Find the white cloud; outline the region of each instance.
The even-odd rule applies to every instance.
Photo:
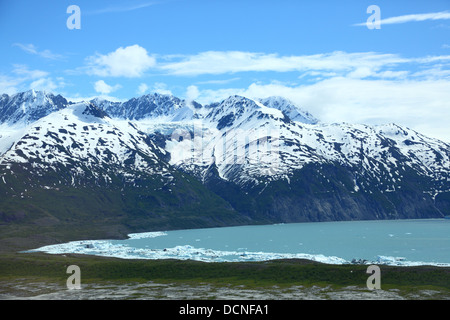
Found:
[[[434,67],[436,68],[432,68],[416,72],[411,76],[418,77],[428,80],[431,80],[450,79],[450,70],[446,70],[441,68],[442,67]]]
[[[155,65],[156,61],[154,57],[148,55],[147,50],[138,45],[124,47],[126,48],[121,47],[112,52],[105,55],[98,54],[87,58],[88,65],[87,70],[88,74],[100,76],[125,77],[133,78],[136,77],[140,77],[149,69]]]
[[[448,101],[450,101],[450,81],[442,80],[374,80],[340,77],[336,77],[306,85],[288,86],[280,83],[260,84],[253,83],[246,88],[232,88],[216,90],[201,90],[197,100],[201,103],[208,103],[224,99],[231,95],[236,94],[252,98],[264,98],[270,96],[281,96],[286,97],[324,122],[333,122],[363,123],[371,125],[390,123],[395,123],[407,126],[424,134],[450,142],[450,133],[448,129],[448,123],[450,123],[450,113],[448,109]]]
[[[34,79],[46,77],[50,74],[49,73],[45,71],[39,70],[30,70],[26,65],[18,64],[14,64],[13,67],[14,67],[12,71],[15,75],[16,74],[25,79]]]
[[[166,84],[164,83],[158,82],[153,85],[153,91],[160,94],[171,95],[173,95],[172,94],[171,90],[168,89]]]
[[[104,80],[100,80],[96,82],[95,81],[94,87],[95,91],[104,95],[108,94],[115,91],[120,88],[121,88],[121,85],[117,84],[113,86],[111,86],[105,83]]]
[[[196,83],[199,84],[213,84],[222,85],[230,83],[241,79],[239,77],[235,77],[235,78],[219,80],[212,80],[200,81]]]
[[[411,58],[405,58],[397,54],[391,54],[372,52],[364,52],[350,53],[339,51],[312,55],[290,56],[281,56],[277,54],[268,54],[234,51],[208,51],[193,55],[183,56],[168,56],[161,60],[169,62],[161,62],[154,68],[161,70],[169,75],[178,76],[193,76],[226,74],[242,72],[299,72],[298,78],[312,77],[318,80],[338,76],[356,78],[396,78],[403,79],[412,65],[439,64],[449,65],[450,55],[430,56]],[[197,82],[199,84],[224,84],[240,78],[234,78],[230,80],[221,80]],[[401,70],[402,66],[406,70]]]
[[[372,52],[362,52],[350,53],[339,51],[310,55],[285,56],[273,54],[232,51],[209,51],[191,55],[182,55],[160,56],[158,63],[142,47],[135,46],[119,49],[107,55],[98,55],[90,59],[93,74],[102,74],[110,76],[139,76],[151,68],[162,72],[167,75],[183,76],[215,75],[242,72],[297,72],[294,78],[304,84],[280,83],[254,83],[245,88],[200,89],[194,85],[188,87],[186,91],[186,99],[206,103],[222,100],[235,93],[253,98],[262,98],[272,95],[284,96],[302,106],[324,122],[343,122],[377,124],[392,122],[407,126],[434,137],[450,141],[448,101],[450,101],[450,55],[405,58],[400,55]],[[172,94],[166,84],[159,82],[150,87],[142,82],[138,89],[141,94],[149,90],[164,94]],[[132,56],[141,56],[141,59],[133,60]],[[195,84],[210,84],[207,80]]]
[[[27,53],[37,55],[46,59],[54,60],[58,60],[63,58],[63,56],[62,55],[53,53],[49,50],[38,51],[36,47],[32,44],[28,44],[14,43],[13,46],[16,46],[20,48]]]
[[[271,54],[235,51],[209,51],[191,55],[173,55],[161,56],[158,63],[155,57],[148,54],[146,50],[138,45],[126,47],[121,47],[111,53],[104,55],[99,54],[87,58],[88,66],[83,68],[85,72],[91,75],[119,77],[141,77],[150,69],[161,71],[167,75],[182,76],[216,75],[243,72],[299,72],[298,78],[311,77],[321,80],[325,78],[340,76],[358,78],[377,77],[381,79],[388,77],[392,78],[397,77],[404,78],[406,70],[391,70],[404,66],[409,67],[408,64],[447,63],[450,59],[450,55],[432,56],[417,58],[404,58],[397,54],[389,54],[373,52],[365,52],[349,53],[340,51],[311,55],[289,56],[281,56],[277,54]],[[226,84],[240,78],[236,77],[228,80],[215,80],[196,82],[200,84]]]
[[[388,70],[386,71],[378,72],[376,76],[380,78],[383,79],[389,78],[387,79],[404,79],[411,73],[408,71],[394,71]]]
[[[9,95],[14,94],[18,92],[18,86],[20,86],[21,82],[21,81],[15,78],[12,78],[6,75],[0,74],[0,94],[4,94],[4,93]]]
[[[63,88],[66,84],[64,81],[64,79],[59,77],[55,80],[50,77],[46,78],[41,78],[32,82],[31,83],[29,87],[31,89],[42,91],[53,92],[57,89]]]
[[[52,79],[48,78],[41,78],[41,79],[33,81],[30,85],[30,89],[38,90],[41,91],[53,91],[58,88],[58,87]]]
[[[388,18],[379,20],[381,25],[392,24],[398,24],[410,22],[417,22],[431,20],[446,20],[450,19],[450,12],[445,11],[445,12],[428,13],[418,14],[412,14],[393,17]],[[353,26],[366,26],[366,22],[362,23],[358,23]]]
[[[189,104],[190,103],[199,97],[199,90],[197,86],[192,85],[188,87],[187,86],[186,95],[186,100]]]
[[[375,74],[375,70],[374,70],[369,67],[361,66],[356,68],[354,68],[356,69],[349,73],[348,74],[347,76],[351,78],[365,78],[371,76]]]
[[[437,12],[437,13],[415,14],[405,15],[394,17],[383,19],[381,20],[381,24],[394,24],[410,22],[417,22],[429,20],[446,20],[450,19],[450,12]]]
[[[147,84],[143,83],[141,83],[138,88],[137,93],[141,95],[145,94],[149,88]]]
[[[359,68],[365,68],[371,72],[382,67],[395,65],[410,61],[394,54],[383,54],[371,52],[353,53],[349,53],[338,51],[330,53],[312,55],[294,56],[280,56],[277,54],[269,54],[235,51],[209,51],[193,55],[181,57],[177,56],[173,58],[181,61],[174,61],[161,64],[158,67],[169,74],[176,75],[192,76],[206,74],[218,74],[242,72],[263,72],[267,71],[282,72],[288,72],[295,71],[302,72],[319,71],[352,72]]]
[[[52,78],[48,72],[35,69],[29,69],[28,66],[21,64],[14,64],[11,75],[0,74],[0,93],[12,94],[30,89],[46,91],[50,92],[66,86],[65,80],[62,77]]]
[[[450,60],[450,55],[442,55],[440,56],[429,56],[421,58],[417,58],[412,61],[414,61],[418,63],[438,63],[436,62],[442,63],[449,62]]]
[[[106,8],[93,11],[87,12],[84,14],[90,15],[94,15],[98,14],[124,12],[132,11],[149,7],[154,5],[158,3],[156,2],[147,2],[142,4],[125,6],[108,7]]]

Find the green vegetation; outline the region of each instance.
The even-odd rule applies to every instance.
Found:
[[[50,255],[39,253],[10,253],[0,255],[0,281],[13,281],[17,279],[26,279],[55,283],[64,286],[68,276],[66,270],[68,266],[74,264],[80,266],[83,283],[98,283],[96,284],[139,282],[143,283],[150,281],[157,283],[180,283],[195,285],[207,283],[218,286],[239,286],[244,288],[261,289],[274,287],[287,288],[297,285],[306,287],[317,286],[330,286],[335,289],[353,286],[365,289],[368,274],[366,274],[367,266],[361,265],[330,265],[301,260],[279,260],[263,262],[215,263],[210,263],[191,261],[167,260],[123,260],[119,259],[69,254],[70,255]],[[441,295],[448,298],[450,291],[450,272],[449,268],[426,267],[401,267],[381,266],[382,274],[382,289],[396,289],[405,293],[412,293],[416,291],[425,289],[439,291]]]
[[[304,216],[305,220],[318,221],[334,219],[338,216],[350,219],[357,217],[343,215],[356,211],[354,200],[362,196],[357,193],[345,196],[345,189],[350,187],[340,183],[349,184],[345,171],[330,171],[326,178],[318,176],[326,169],[318,168],[309,175],[297,173],[292,179],[289,186],[280,182],[269,185],[265,190],[234,197],[239,192],[232,188],[226,188],[226,181],[211,181],[212,192],[187,174],[174,173],[177,185],[166,186],[159,181],[148,179],[136,180],[140,188],[125,185],[119,180],[112,187],[90,184],[74,187],[67,183],[58,183],[46,175],[44,181],[26,180],[17,169],[14,176],[9,174],[6,178],[10,185],[0,184],[0,194],[5,195],[0,202],[0,282],[12,284],[17,280],[34,282],[57,283],[64,287],[67,277],[67,266],[74,264],[82,269],[82,283],[94,283],[107,284],[111,281],[118,283],[141,282],[199,284],[269,289],[275,286],[287,289],[293,286],[345,288],[351,286],[366,290],[367,265],[328,265],[302,260],[282,260],[263,262],[221,263],[207,263],[191,261],[163,260],[126,260],[78,255],[51,255],[40,253],[19,253],[19,251],[31,249],[50,244],[85,239],[110,239],[125,238],[128,233],[150,231],[236,225],[282,220],[295,221],[297,213],[293,208],[303,208],[304,212],[315,212],[314,216]],[[392,267],[382,266],[382,289],[396,289],[406,293],[422,290],[435,290],[443,297],[450,297],[450,269],[435,267]],[[280,217],[274,215],[276,207],[271,206],[272,200],[279,208],[292,208],[291,213]],[[331,204],[336,212],[334,217],[327,213]],[[327,193],[330,182],[336,190],[331,194]],[[53,179],[71,179],[59,175]],[[381,203],[377,198],[373,203]]]
[[[114,183],[102,184],[94,178],[73,181],[67,170],[62,170],[57,174],[51,171],[31,180],[27,175],[27,171],[18,166],[8,170],[0,168],[0,173],[9,184],[0,183],[0,229],[8,227],[6,231],[23,232],[28,229],[35,234],[47,235],[57,229],[62,240],[82,238],[97,233],[95,237],[125,237],[127,233],[144,231],[225,226],[248,223],[249,219],[232,209],[226,201],[207,189],[193,177],[176,171],[172,172],[175,181],[171,183],[149,176],[144,176],[134,179],[134,182],[125,182],[123,177],[111,175]],[[68,230],[69,235],[58,230]],[[53,230],[43,230],[51,226]]]

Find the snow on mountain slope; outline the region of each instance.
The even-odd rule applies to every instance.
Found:
[[[181,167],[189,171],[194,171],[201,168],[205,169],[212,165],[217,165],[221,177],[227,179],[234,169],[235,164],[243,168],[243,161],[259,165],[261,170],[266,170],[262,167],[270,167],[275,153],[265,150],[270,148],[267,134],[272,131],[272,135],[277,130],[276,126],[278,122],[272,123],[271,120],[284,121],[285,117],[281,111],[267,107],[256,101],[238,96],[233,96],[212,107],[206,107],[210,111],[204,114],[202,118],[181,124],[171,132],[166,132],[170,137],[166,143],[166,149],[171,155],[171,164]],[[245,140],[237,142],[241,138]]]
[[[111,117],[116,118],[132,120],[158,119],[165,122],[176,121],[187,119],[191,119],[193,115],[193,107],[188,106],[185,101],[173,96],[154,93],[142,96],[138,98],[133,98],[125,102],[112,102],[96,98],[90,101],[95,105],[109,114]]]
[[[189,103],[170,95],[150,94],[123,102],[114,102],[98,99],[70,106],[54,103],[55,96],[39,92],[31,91],[11,97],[3,95],[1,102],[9,107],[1,112],[4,121],[0,135],[0,147],[1,163],[17,161],[23,163],[33,159],[34,166],[59,163],[68,164],[79,161],[89,168],[100,163],[111,168],[134,164],[134,170],[157,174],[165,169],[157,166],[157,154],[170,157],[170,165],[196,175],[202,182],[211,168],[216,168],[221,178],[239,185],[256,185],[282,179],[288,181],[294,172],[310,164],[334,163],[346,167],[359,168],[354,177],[369,176],[375,179],[383,178],[391,187],[400,181],[408,168],[421,175],[440,181],[442,188],[447,188],[450,171],[450,146],[442,141],[428,138],[412,130],[395,125],[373,126],[340,123],[336,124],[321,123],[310,114],[300,109],[287,99],[276,97],[254,100],[240,96],[232,96],[220,102],[203,106],[195,102]],[[35,113],[40,103],[44,113]],[[37,121],[26,127],[26,123],[37,117]],[[158,144],[153,140],[155,134],[160,136]],[[96,116],[82,114],[87,110]]]
[[[273,96],[263,99],[259,99],[259,103],[260,102],[267,107],[276,109],[281,111],[287,115],[291,120],[301,122],[307,124],[315,124],[319,121],[309,113],[303,110],[297,106],[291,101],[282,97],[277,96]]]
[[[5,196],[24,199],[28,187],[33,187],[33,195],[44,189],[68,186],[70,192],[84,191],[88,196],[92,190],[113,190],[120,199],[118,213],[123,206],[141,214],[135,222],[139,224],[149,215],[153,217],[147,223],[159,221],[152,208],[168,213],[184,210],[189,220],[193,211],[212,210],[208,221],[213,221],[217,212],[213,210],[218,203],[236,219],[236,212],[256,221],[274,222],[323,221],[349,219],[368,219],[442,217],[450,208],[450,145],[395,124],[376,126],[342,123],[322,123],[287,100],[279,97],[253,100],[242,96],[232,96],[222,101],[203,106],[195,102],[188,102],[169,95],[152,94],[122,102],[113,102],[99,99],[75,104],[69,103],[62,97],[40,92],[30,91],[10,97],[4,94],[0,99],[0,188]],[[66,195],[58,192],[54,195],[59,202]],[[102,198],[93,202],[101,204]]]
[[[9,125],[5,123],[1,124],[0,125],[0,157],[9,149],[10,149],[13,144],[25,134],[27,127],[22,124],[18,125]]]
[[[413,130],[393,124],[388,124],[375,127],[379,134],[383,135],[395,142],[395,146],[400,149],[402,153],[406,158],[406,162],[419,168],[426,174],[439,171],[446,171],[450,170],[449,153],[450,149],[450,145],[439,140],[427,137]]]
[[[9,125],[26,125],[31,123],[46,115],[64,108],[69,104],[67,100],[60,95],[55,96],[55,95],[41,91],[30,90],[28,91],[9,96],[5,94],[0,98],[0,124],[5,123]]]
[[[205,115],[204,120],[206,122],[214,123],[219,130],[228,127],[246,127],[250,126],[255,122],[261,122],[270,118],[277,119],[284,119],[285,117],[282,112],[277,109],[269,108],[254,100],[235,95],[228,98],[213,107],[209,113]]]
[[[336,163],[344,166],[360,168],[361,173],[375,177],[388,170],[388,179],[393,185],[397,179],[402,179],[400,171],[404,171],[406,166],[434,179],[447,179],[450,173],[450,146],[440,141],[427,138],[411,130],[391,125],[375,127],[364,125],[344,124],[306,124],[299,122],[292,122],[279,112],[266,112],[270,108],[243,97],[233,96],[214,106],[202,121],[190,127],[177,128],[183,132],[170,137],[165,149],[172,155],[171,163],[188,171],[195,171],[200,176],[204,175],[211,166],[216,166],[221,178],[234,182],[240,185],[265,183],[270,180],[287,179],[294,171],[299,170],[311,163]],[[186,137],[180,141],[179,135]]]
[[[168,172],[167,165],[160,161],[158,155],[166,152],[153,144],[143,132],[130,122],[123,120],[114,120],[108,117],[103,111],[88,103],[79,103],[53,113],[36,121],[19,132],[20,136],[0,158],[0,165],[20,164],[31,165],[32,170],[39,175],[51,169],[56,172],[62,167],[71,171],[74,177],[81,177],[91,174],[106,181],[111,179],[110,174],[120,174],[131,180],[135,179],[142,173],[149,175],[153,174],[170,179]]]

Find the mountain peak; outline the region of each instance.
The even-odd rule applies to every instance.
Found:
[[[69,103],[65,98],[60,95],[55,96],[53,93],[31,89],[24,92],[17,93],[11,96],[6,95],[2,95],[2,99],[0,99],[0,123],[16,124],[22,122],[26,124],[33,122],[55,111],[61,110],[69,105]]]
[[[291,120],[308,124],[314,124],[318,123],[318,119],[317,119],[308,112],[298,107],[295,103],[290,100],[283,97],[277,96],[271,96],[263,99],[259,99],[259,103],[260,102],[267,107],[276,109],[281,111],[287,115]]]
[[[94,104],[89,102],[86,107],[82,114],[87,115],[95,116],[95,117],[103,119],[107,117],[109,118],[109,116],[106,112],[99,108],[95,105]]]
[[[63,207],[75,189],[77,197],[74,201],[85,201],[77,196],[84,192],[100,201],[100,210],[108,210],[103,200],[91,191],[107,192],[113,200],[127,199],[117,205],[121,221],[124,216],[138,216],[139,224],[146,215],[152,227],[157,218],[152,212],[169,212],[170,217],[179,212],[180,203],[187,204],[190,224],[192,211],[190,204],[194,189],[213,194],[243,217],[265,221],[292,222],[367,219],[438,218],[450,209],[450,145],[430,139],[395,124],[374,127],[362,124],[344,124],[297,125],[294,121],[312,122],[312,118],[289,100],[279,97],[271,97],[258,100],[236,95],[197,110],[185,101],[169,95],[152,94],[122,102],[112,102],[98,99],[65,106],[62,97],[35,91],[10,96],[0,96],[0,119],[8,119],[0,136],[0,197],[19,200],[17,208],[47,204],[39,210],[47,214],[49,207]],[[62,192],[52,193],[59,203],[35,201],[37,195],[41,198],[43,188],[57,188]],[[209,198],[204,202],[194,199],[200,210],[217,205]],[[33,125],[15,126],[9,124],[19,120],[27,124],[34,120]],[[132,204],[143,211],[121,211]],[[159,201],[165,199],[175,204],[174,209]],[[202,117],[199,124],[194,116]],[[30,194],[31,187],[38,191]]]

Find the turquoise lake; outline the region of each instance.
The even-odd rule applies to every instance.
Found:
[[[340,264],[366,260],[364,263],[381,263],[395,265],[419,265],[428,264],[450,266],[450,219],[432,219],[430,220],[404,220],[358,221],[305,223],[229,227],[167,231],[132,234],[128,240],[107,240],[79,241],[43,247],[35,250],[51,253],[78,253],[117,257],[126,259],[130,258],[149,259],[188,259],[204,261],[256,261],[287,258],[303,258],[328,263]]]

